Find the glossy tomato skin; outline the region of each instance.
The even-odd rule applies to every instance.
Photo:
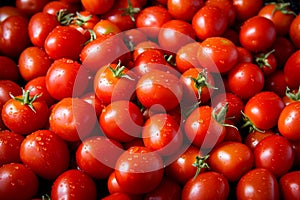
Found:
[[[253,131],[248,134],[244,140],[244,144],[248,146],[250,149],[254,150],[254,149],[260,141],[269,136],[275,135],[275,132],[271,130],[267,130],[263,132],[257,131]]]
[[[43,178],[50,180],[54,179],[68,168],[70,159],[69,150],[66,143],[58,136],[53,132],[49,130],[39,130],[32,133],[26,137],[23,141],[21,145],[20,153],[20,157],[23,163],[27,165],[38,175]]]
[[[177,51],[175,60],[176,64],[176,68],[182,73],[191,68],[196,68],[200,67],[197,56],[198,48],[200,47],[200,43],[196,42],[192,42],[183,46]]]
[[[186,200],[191,199],[200,200],[207,200],[216,199],[223,200],[227,199],[227,198],[229,194],[229,184],[227,180],[223,175],[216,172],[203,172],[205,173],[200,173],[197,177],[193,178],[190,179],[184,186],[182,190],[181,200]]]
[[[291,168],[293,164],[294,160],[294,154],[291,143],[285,138],[282,136],[277,135],[273,135],[268,137],[267,137],[260,141],[254,149],[255,165],[256,168],[260,168],[260,167],[268,169],[275,177],[279,177],[283,175],[288,172]]]
[[[159,185],[162,180],[164,171],[162,158],[155,152],[151,152],[148,148],[144,147],[139,147],[135,146],[130,148],[121,154],[121,155],[117,161],[115,171],[116,180],[124,192],[131,194],[141,194],[146,193],[151,191]]]
[[[274,73],[267,77],[266,77],[265,81],[264,90],[269,91],[275,92],[278,96],[283,97],[285,96],[285,91],[287,87],[287,83],[286,83],[284,74],[282,70],[276,70]]]
[[[65,171],[56,178],[52,186],[51,191],[51,199],[59,199],[64,198],[76,200],[82,200],[86,199],[95,200],[96,198],[96,185],[92,178],[87,175],[84,173],[76,169],[72,169]]]
[[[197,37],[201,40],[203,40],[209,37],[217,36],[221,36],[224,33],[228,26],[228,20],[223,10],[215,6],[212,6],[206,5],[202,7],[201,7],[193,17],[192,21],[192,25],[196,33]]]
[[[300,197],[300,171],[293,171],[285,174],[279,179],[279,186],[280,190],[281,198],[286,199],[299,199]]]
[[[178,1],[174,0],[168,0],[167,3],[167,7],[168,11],[172,16],[173,18],[182,20],[187,21],[191,21],[195,13],[203,6],[204,6],[204,1],[202,0],[182,0]]]
[[[289,36],[291,39],[291,40],[295,46],[299,49],[300,47],[300,38],[298,32],[299,34],[300,26],[299,28],[300,20],[300,16],[298,15],[297,15],[292,22],[290,26],[289,32]]]
[[[27,15],[30,16],[38,12],[42,11],[44,6],[50,1],[48,0],[16,0],[16,7],[21,11]]]
[[[228,0],[209,0],[205,2],[205,5],[210,5],[218,7],[223,10],[224,10],[224,13],[226,13],[228,20],[228,24],[229,26],[233,25],[236,19],[236,11],[233,5],[232,1]]]
[[[38,179],[34,172],[29,168],[26,165],[18,163],[9,163],[11,164],[2,165],[0,168],[0,187],[1,185],[0,195],[2,199],[11,200],[16,199],[25,200],[33,198],[37,193],[39,184]]]
[[[20,79],[20,74],[19,69],[15,61],[12,59],[6,56],[0,56],[0,69],[1,73],[0,76],[0,80],[10,80],[16,82],[18,82]]]
[[[113,0],[99,0],[101,1],[95,0],[81,0],[81,2],[83,6],[85,9],[93,14],[103,14],[111,9],[115,1]]]
[[[300,85],[300,81],[297,75],[295,75],[299,72],[300,66],[300,50],[297,50],[289,57],[285,64],[283,69],[285,78],[285,80],[290,89],[298,89],[299,85]]]
[[[274,52],[277,62],[278,65],[278,69],[282,69],[283,68],[285,63],[290,56],[295,52],[295,47],[291,40],[283,36],[277,36],[275,41],[272,47],[272,49],[275,49],[275,52]]]
[[[295,102],[293,103],[288,104],[290,105],[285,106],[280,114],[278,121],[278,127],[280,134],[292,141],[296,141],[300,140],[300,130],[298,125],[300,121],[299,122],[300,108],[300,102]]]
[[[26,14],[19,10],[19,9],[12,5],[3,5],[5,6],[1,6],[0,11],[0,22],[2,22],[7,18],[11,16],[18,16],[16,15],[22,16],[27,18]]]
[[[11,98],[10,94],[14,96],[17,96],[22,95],[22,90],[20,86],[16,83],[10,80],[0,80],[0,108],[2,109],[3,106],[7,101],[11,99]]]
[[[237,20],[242,22],[256,15],[262,7],[264,2],[263,1],[263,0],[252,1],[244,0],[233,0],[232,2],[235,9]]]
[[[272,46],[275,41],[276,37],[276,31],[275,26],[272,21],[264,17],[260,16],[254,16],[244,22],[240,29],[239,35],[239,39],[242,46],[252,52],[262,52],[266,51]]]
[[[244,113],[247,117],[253,124],[256,128],[263,130],[267,130],[272,128],[276,126],[278,121],[279,116],[284,107],[284,104],[282,100],[278,95],[273,92],[265,91],[258,93],[254,96],[249,99],[246,104],[244,109]]]
[[[273,174],[268,170],[263,168],[256,168],[251,170],[242,177],[238,182],[236,191],[236,195],[237,199],[241,200],[245,200],[250,198],[257,199],[274,200],[278,200],[279,198],[279,188],[277,180]]]

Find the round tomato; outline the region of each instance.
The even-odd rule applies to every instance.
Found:
[[[236,16],[237,20],[242,22],[256,15],[262,7],[264,2],[263,0],[250,1],[248,0],[234,0],[232,1],[236,14]]]
[[[275,132],[271,130],[267,130],[263,132],[258,131],[254,130],[255,131],[250,132],[246,137],[244,140],[244,144],[245,144],[250,148],[253,150],[254,150],[254,149],[260,141],[269,136],[274,135],[275,135]]]
[[[282,70],[276,70],[276,71],[267,77],[266,77],[265,81],[264,90],[269,91],[275,92],[278,96],[283,97],[285,96],[285,92],[287,87],[287,83],[286,83],[284,74]]]
[[[14,60],[6,56],[0,56],[0,69],[1,73],[0,76],[0,80],[10,80],[16,82],[18,82],[20,80],[20,76],[19,69],[17,65]]]
[[[54,179],[68,168],[70,159],[69,150],[67,144],[57,135],[53,132],[49,130],[39,130],[32,133],[26,137],[23,141],[21,145],[20,152],[20,157],[23,163],[30,167],[36,174],[43,178],[50,180]]]
[[[256,55],[255,56],[255,60],[256,64],[260,67],[265,75],[266,76],[268,76],[276,71],[277,66],[277,62],[275,54],[275,50],[274,49],[266,53],[260,53]]]
[[[298,33],[299,33],[300,28],[299,23],[300,25],[300,15],[297,15],[292,22],[289,29],[289,36],[294,45],[298,48],[300,48],[300,37]]]
[[[81,0],[81,4],[83,5],[84,9],[92,13],[93,14],[103,14],[110,10],[113,6],[114,2],[114,0]]]
[[[279,185],[281,197],[284,199],[299,199],[300,197],[300,171],[294,171],[284,174],[279,180]]]
[[[12,5],[5,5],[0,7],[0,22],[2,22],[7,18],[11,16],[22,16],[27,17],[24,13],[14,6]]]
[[[291,41],[287,38],[283,36],[277,36],[275,41],[272,47],[275,51],[274,52],[276,59],[279,70],[283,68],[285,63],[290,56],[295,52],[295,47]]]
[[[103,19],[99,20],[94,26],[93,29],[94,33],[95,31],[96,37],[101,37],[101,35],[106,34],[116,34],[121,32],[121,31],[117,25],[110,21],[108,20]]]
[[[300,80],[298,76],[297,75],[300,69],[300,50],[297,50],[289,57],[284,66],[284,72],[285,80],[288,86],[292,89],[298,89],[298,88],[300,84]]]
[[[200,48],[200,43],[196,42],[192,42],[183,46],[177,51],[175,59],[176,64],[176,68],[182,73],[191,68],[196,68],[200,67],[197,56],[198,48]]]
[[[204,1],[202,0],[167,0],[167,8],[169,13],[176,19],[187,21],[191,21],[195,13],[203,6],[204,6]]]
[[[209,5],[218,7],[224,11],[224,13],[226,13],[228,20],[228,25],[233,25],[234,21],[235,23],[236,15],[236,11],[231,0],[207,0],[205,3],[205,5]]]
[[[44,6],[50,1],[48,0],[16,0],[16,6],[19,10],[23,12],[29,16],[30,16],[38,12],[42,11]]]

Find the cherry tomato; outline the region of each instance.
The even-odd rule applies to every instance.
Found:
[[[0,184],[1,188],[0,193],[1,198],[9,200],[16,199],[24,200],[33,198],[37,193],[39,184],[37,177],[32,170],[23,164],[15,163],[9,163],[11,164],[7,164],[0,167]]]
[[[51,199],[59,199],[66,198],[72,200],[83,200],[85,199],[96,200],[96,191],[97,193],[96,185],[92,178],[80,171],[75,169],[72,169],[65,171],[56,178],[52,186],[51,191]]]
[[[54,179],[68,168],[70,159],[69,150],[67,144],[57,135],[53,132],[49,130],[39,130],[32,133],[26,137],[23,141],[21,145],[20,152],[20,157],[23,163],[27,165],[38,175],[43,178],[50,180]]]
[[[74,4],[71,4],[63,1],[59,1],[55,0],[56,1],[50,1],[44,6],[43,11],[45,13],[47,13],[56,16],[57,13],[61,10],[67,10],[69,14],[70,13],[74,13],[77,9],[78,10]]]
[[[183,46],[177,51],[175,60],[176,64],[176,68],[182,73],[191,68],[196,68],[200,67],[197,56],[198,48],[200,48],[200,43],[196,42],[192,42]]]
[[[271,51],[265,53],[263,52],[255,55],[255,62],[262,70],[265,76],[268,76],[276,71],[277,66],[277,62],[275,54],[275,50],[271,50]]]
[[[7,18],[11,16],[19,16],[28,17],[24,13],[14,6],[10,5],[5,5],[0,7],[0,22],[2,22]]]
[[[187,21],[191,21],[195,13],[203,6],[204,6],[204,1],[202,0],[178,0],[180,1],[172,0],[167,0],[167,8],[169,13],[176,19]]]
[[[284,174],[279,180],[279,185],[281,197],[284,199],[296,199],[300,198],[300,171],[294,171]]]
[[[245,144],[250,148],[253,150],[254,150],[254,149],[261,140],[269,136],[274,135],[275,135],[275,132],[271,130],[267,130],[263,132],[257,131],[253,130],[255,131],[250,132],[246,137],[244,140],[244,144]]]
[[[14,60],[6,56],[0,56],[0,69],[1,73],[0,76],[0,80],[10,80],[16,82],[18,82],[20,80],[20,76],[19,69],[17,65]]]
[[[101,199],[103,200],[130,200],[130,196],[125,193],[117,192],[118,193],[114,193],[104,197],[104,198]]]
[[[262,7],[264,2],[263,0],[250,1],[246,0],[233,0],[232,2],[235,9],[236,15],[237,20],[242,22],[256,15]]]
[[[278,69],[282,69],[283,68],[285,63],[290,56],[295,52],[295,47],[291,41],[287,38],[282,36],[277,36],[275,41],[272,47],[275,51],[274,53],[277,61]]]
[[[253,57],[252,52],[251,52],[245,48],[240,46],[235,47],[237,48],[238,54],[238,61],[237,63],[249,62],[253,62]]]
[[[232,26],[235,21],[236,17],[236,13],[235,9],[231,0],[209,0],[205,2],[205,5],[209,5],[218,7],[223,10],[225,11],[223,12],[227,15],[228,21],[228,25],[230,26],[231,24]]]
[[[256,168],[251,170],[242,177],[238,182],[236,190],[236,195],[237,199],[244,200],[251,198],[254,199],[275,200],[279,200],[279,188],[278,183],[275,177],[269,170],[262,168]]]
[[[299,33],[298,35],[300,29],[299,25],[300,21],[300,15],[297,15],[292,22],[289,29],[289,36],[291,39],[291,40],[295,46],[295,47],[300,48],[300,38]]]
[[[139,55],[148,50],[154,49],[157,50],[161,51],[161,49],[158,44],[152,41],[148,40],[144,41],[143,41],[139,43],[134,47],[133,51],[132,55],[133,53],[133,61],[135,61]]]
[[[44,6],[50,1],[48,0],[16,0],[16,7],[21,11],[30,16],[38,12],[42,11]]]
[[[278,96],[283,97],[285,96],[285,92],[287,87],[287,83],[286,83],[284,74],[282,70],[276,70],[276,71],[267,77],[266,77],[264,86],[264,90],[269,91],[275,92]]]
[[[299,87],[300,83],[300,81],[297,75],[298,71],[299,73],[300,65],[300,50],[297,50],[289,57],[284,66],[284,72],[285,80],[288,86],[292,89],[296,89]]]
[[[111,34],[109,33],[116,34],[121,32],[121,31],[119,27],[117,25],[110,21],[108,20],[102,19],[96,23],[93,28],[94,33],[95,31],[96,37],[99,37],[104,34]]]
[[[83,6],[85,9],[93,14],[103,14],[111,9],[114,3],[114,0],[81,0],[81,2]]]

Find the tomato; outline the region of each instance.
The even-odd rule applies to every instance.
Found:
[[[83,5],[84,9],[92,13],[93,14],[103,14],[111,9],[114,3],[114,0],[81,0],[81,4]]]
[[[55,15],[52,15],[45,12],[39,12],[35,14],[30,18],[28,26],[28,33],[32,44],[38,47],[44,47],[44,43],[48,35],[55,27],[59,25],[59,23],[56,18]]]
[[[265,80],[264,75],[260,68],[256,65],[252,63],[239,63],[229,71],[228,78],[228,84],[230,91],[238,96],[243,100],[248,99],[253,96],[257,93],[260,92],[263,88]]]
[[[261,140],[269,136],[274,135],[275,135],[275,132],[271,130],[267,130],[263,132],[258,131],[254,130],[255,131],[250,132],[246,137],[244,140],[244,144],[245,144],[250,148],[253,150],[254,150],[254,149]]]
[[[237,199],[244,200],[252,198],[253,199],[275,200],[279,200],[279,188],[278,183],[275,177],[269,170],[262,168],[256,168],[251,170],[242,177],[238,182],[236,190],[236,195]]]
[[[59,59],[64,58],[68,58],[74,60],[78,60],[80,52],[84,46],[86,39],[84,35],[74,28],[67,26],[56,26],[48,35],[45,40],[44,47],[46,52],[51,58],[56,60]],[[69,50],[72,49],[72,51]]]
[[[279,185],[281,197],[284,199],[296,199],[300,198],[300,176],[300,171],[291,171],[293,172],[288,172],[288,173],[283,175],[279,180]]]
[[[294,158],[294,162],[293,166],[295,167],[299,167],[300,165],[300,141],[291,141],[292,146],[294,151],[295,156]]]
[[[235,47],[237,48],[238,54],[238,61],[237,63],[249,62],[253,62],[253,57],[252,52],[251,52],[245,48],[240,46]]]
[[[236,48],[235,44],[228,39],[221,37],[210,37],[201,42],[200,47],[198,51],[198,55],[197,55],[199,63],[203,68],[208,68],[206,69],[210,72],[216,72],[223,73],[227,72],[231,69],[237,64],[238,58],[238,52]]]
[[[198,48],[200,48],[200,43],[196,42],[192,42],[185,45],[184,45],[177,51],[175,60],[176,64],[176,68],[182,73],[191,68],[195,68],[200,67],[197,56]]]
[[[69,97],[82,95],[88,86],[88,76],[87,71],[83,68],[81,66],[78,62],[68,59],[63,58],[54,61],[49,68],[47,72],[45,77],[46,81],[46,86],[49,93],[54,99],[59,100]]]
[[[86,93],[83,97],[82,95],[81,99],[92,105],[96,114],[97,117],[99,117],[101,113],[105,106],[96,96],[94,92],[88,92],[90,93]]]
[[[138,81],[136,88],[136,93],[137,97],[141,104],[147,108],[151,108],[152,106],[159,105],[159,106],[152,109],[156,110],[162,110],[160,109],[170,110],[178,106],[182,98],[183,93],[183,89],[181,84],[178,79],[174,74],[163,71],[157,70],[153,70],[143,75]]]
[[[205,105],[199,107],[192,111],[192,112],[187,118],[185,122],[184,127],[185,133],[187,137],[195,146],[200,147],[202,151],[209,151],[216,145],[222,142],[226,134],[226,129],[222,124],[222,120],[218,121],[216,118],[217,113],[212,107]]]
[[[264,2],[263,0],[250,1],[246,0],[233,0],[232,2],[235,9],[236,15],[237,20],[242,22],[256,15],[262,7]]]
[[[137,77],[134,72],[130,70],[124,66],[123,67],[120,62],[117,64],[113,63],[101,67],[97,72],[94,78],[93,85],[94,90],[97,97],[103,104],[107,105],[114,101],[121,100],[130,100],[134,97],[135,93],[135,89],[137,82]]]
[[[269,170],[274,176],[279,177],[283,175],[288,172],[291,168],[293,164],[294,160],[294,154],[292,146],[288,140],[282,136],[277,135],[273,135],[267,137],[260,141],[254,149],[255,167],[258,168],[265,168]]]
[[[19,163],[21,162],[19,153],[21,144],[24,138],[22,135],[13,132],[6,130],[8,131],[1,131],[0,134],[0,166],[2,166],[4,164],[15,163]]]
[[[155,188],[161,183],[163,176],[164,171],[162,158],[155,152],[151,152],[148,148],[144,147],[139,147],[135,146],[137,147],[132,147],[127,150],[123,153],[121,155],[117,161],[115,168],[115,172],[116,180],[124,192],[131,194],[141,194],[146,193],[151,191]]]
[[[195,13],[203,6],[204,6],[204,1],[202,0],[182,0],[178,1],[174,0],[167,0],[167,8],[169,13],[176,19],[187,21],[191,21]]]
[[[38,100],[38,95],[34,96],[33,97],[29,95],[29,91],[23,91],[23,94],[20,96],[13,97],[4,104],[2,110],[2,119],[6,127],[7,127],[12,131],[21,134],[25,135],[44,127],[48,119],[49,115],[49,110],[47,104],[43,101]]]
[[[260,53],[255,55],[255,62],[262,70],[265,76],[268,76],[276,71],[277,66],[277,62],[275,54],[275,50],[274,49],[270,51],[265,53]]]
[[[166,114],[162,113],[163,114],[154,114],[146,121],[142,130],[142,134],[143,140],[145,146],[152,151],[156,151],[158,153],[163,156],[169,156],[177,152],[182,144],[183,140],[183,136],[179,125],[171,115]]]
[[[298,124],[299,124],[300,106],[300,102],[295,102],[293,103],[288,104],[290,105],[285,106],[280,114],[278,121],[278,129],[281,135],[282,135],[290,140],[295,141],[300,140],[300,130]]]
[[[208,164],[212,170],[218,172],[222,174],[226,177],[228,181],[233,182],[237,181],[247,172],[253,167],[254,163],[254,156],[250,148],[244,144],[239,142],[223,142],[212,150],[208,159]]]
[[[61,100],[53,106],[49,119],[50,129],[62,138],[67,141],[78,141],[84,138],[90,134],[93,129],[96,122],[96,116],[93,107],[82,99],[68,97],[70,98],[65,98]]]
[[[138,106],[131,102],[127,100],[122,100],[118,101],[114,101],[103,109],[101,115],[100,113],[99,122],[100,126],[103,132],[107,137],[115,140],[119,142],[128,142],[132,140],[141,136],[142,128],[144,123],[143,116]]]
[[[265,81],[264,90],[269,91],[275,92],[278,96],[283,97],[285,96],[285,92],[287,87],[287,83],[286,83],[284,74],[282,70],[276,70],[276,71],[267,77],[266,77]]]
[[[47,13],[56,16],[57,13],[61,10],[66,10],[70,13],[74,13],[77,9],[78,10],[74,4],[72,4],[62,1],[50,1],[44,6],[43,11],[45,13]]]
[[[205,173],[201,173],[195,178],[190,179],[184,186],[182,190],[181,199],[184,200],[192,199],[197,200],[209,200],[213,199],[226,200],[229,195],[229,184],[227,180],[223,175],[216,172],[203,172]]]
[[[32,46],[27,48],[23,51],[19,57],[19,70],[21,75],[24,80],[29,81],[33,79],[34,78],[41,76],[45,76],[47,72],[53,61],[50,59],[44,50],[39,48],[39,47]]]
[[[20,157],[23,163],[27,165],[38,175],[43,178],[50,180],[54,179],[68,168],[70,159],[69,150],[66,143],[57,135],[53,132],[49,130],[39,130],[32,133],[26,137],[23,141],[21,145],[20,152]]]
[[[141,10],[136,19],[136,27],[141,29],[147,36],[151,38],[155,38],[157,37],[160,30],[160,28],[163,24],[172,19],[172,15],[168,12],[167,8],[160,6],[150,6]]]
[[[100,21],[100,19],[97,15],[93,14],[90,12],[86,10],[82,11],[80,11],[76,13],[76,15],[71,23],[72,24],[76,25],[74,26],[79,26],[86,30],[87,29],[93,29],[96,24]]]
[[[197,174],[202,173],[205,171],[208,166],[205,159],[206,159],[199,150],[199,148],[193,145],[189,145],[185,150],[185,151],[178,156],[178,158],[166,166],[165,170],[166,176],[167,176],[173,179],[180,184],[183,185]]]
[[[146,41],[147,41],[147,36],[139,29],[131,29],[129,30],[125,30],[127,31],[123,32],[123,39],[125,43],[131,52],[132,51],[133,51],[136,46],[140,43]]]
[[[300,38],[298,32],[299,34],[300,26],[299,27],[300,19],[300,15],[297,15],[292,22],[289,29],[289,36],[292,42],[295,46],[296,47],[299,49],[300,47]]]
[[[7,18],[11,16],[20,16],[27,17],[24,13],[17,8],[11,5],[5,5],[0,7],[0,22],[2,22]]]
[[[21,11],[30,16],[38,12],[42,11],[44,6],[50,1],[48,0],[16,0],[16,7]]]
[[[65,171],[56,178],[52,186],[51,191],[51,199],[60,199],[64,198],[76,200],[83,200],[85,199],[96,200],[96,185],[92,178],[80,171],[75,169],[72,169]]]
[[[285,64],[283,69],[286,83],[292,89],[296,89],[299,87],[300,83],[300,81],[297,75],[295,75],[299,72],[300,66],[300,50],[297,50],[289,57]]]
[[[95,32],[97,38],[97,36],[99,37],[104,34],[109,34],[111,33],[116,34],[121,32],[120,28],[117,25],[110,21],[108,20],[102,19],[96,23],[93,28],[94,33]]]
[[[158,42],[161,48],[172,53],[176,53],[181,47],[189,43],[194,41],[196,37],[196,34],[191,24],[185,21],[181,20],[170,20],[162,25],[158,35]]]
[[[6,56],[0,56],[0,69],[1,73],[0,76],[0,80],[10,80],[16,82],[18,82],[20,80],[20,76],[19,69],[17,65],[14,60]]]
[[[226,14],[228,19],[228,26],[233,25],[236,19],[236,11],[231,0],[209,0],[205,2],[205,5],[210,5],[218,7],[223,10]]]
[[[15,59],[19,56],[24,49],[30,45],[30,41],[28,33],[28,21],[25,17],[19,16],[11,16],[4,20],[0,25],[0,52],[1,52],[5,55]]]
[[[292,42],[288,38],[281,36],[277,36],[275,41],[272,47],[275,51],[274,53],[275,55],[278,67],[278,69],[282,69],[284,65],[287,60],[295,51],[295,47]]]
[[[129,195],[128,195],[124,193],[116,192],[118,193],[114,193],[104,197],[104,198],[101,199],[103,200],[130,200],[130,199]]]
[[[37,177],[33,172],[32,170],[27,167],[23,164],[13,163],[9,163],[11,164],[7,164],[0,167],[0,189],[0,195],[2,199],[12,200],[15,199],[25,200],[30,199],[36,195],[38,191],[39,182],[38,181]]]
[[[22,95],[22,90],[20,86],[16,83],[10,80],[0,80],[0,109],[2,109],[3,105],[9,100],[11,99],[11,95],[16,96]]]
[[[145,200],[158,199],[166,199],[179,200],[180,198],[181,192],[181,188],[179,184],[175,182],[171,179],[166,177],[164,177],[159,185],[152,191],[146,194],[145,198],[144,198]]]
[[[143,41],[139,43],[134,47],[133,51],[132,55],[133,53],[133,61],[135,61],[139,55],[148,50],[152,50],[152,49],[161,51],[161,49],[158,44],[150,40],[145,40],[147,41]]]
[[[202,7],[201,7],[193,17],[192,20],[192,26],[194,29],[198,38],[201,40],[205,40],[207,38],[216,36],[220,36],[224,33],[228,26],[228,20],[223,10],[215,6],[206,5]]]
[[[258,93],[249,99],[245,105],[244,112],[244,113],[246,120],[246,124],[243,126],[250,125],[255,130],[267,130],[272,128],[276,126],[278,121],[279,116],[284,107],[284,104],[282,100],[278,95],[273,92],[265,91]]]
[[[289,34],[289,32],[290,26],[295,17],[295,14],[291,9],[288,3],[274,3],[272,4],[268,4],[262,7],[258,13],[257,15],[265,17],[269,19],[273,22],[275,26],[276,32],[278,35],[282,35],[284,36]]]
[[[275,26],[271,20],[261,16],[254,16],[245,21],[241,27],[240,26],[239,38],[241,45],[245,48],[252,52],[262,52],[266,51],[272,46],[275,41],[276,37],[276,31]]]

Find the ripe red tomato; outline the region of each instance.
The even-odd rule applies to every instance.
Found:
[[[12,5],[5,5],[0,7],[0,22],[2,22],[7,18],[11,16],[18,16],[29,17],[27,16],[21,11],[17,8]]]
[[[0,107],[2,110],[3,105],[9,100],[11,99],[11,95],[16,96],[22,95],[22,90],[20,86],[16,83],[10,80],[0,80]]]
[[[54,179],[68,168],[70,159],[69,150],[67,144],[57,135],[53,132],[49,130],[39,130],[32,133],[26,137],[23,141],[21,145],[20,152],[20,157],[23,163],[27,165],[38,175],[43,178],[50,180]]]
[[[255,62],[262,70],[265,76],[268,76],[276,71],[277,67],[277,62],[275,54],[275,50],[274,49],[270,51],[265,53],[263,52],[255,55]]]
[[[284,72],[285,80],[290,89],[298,89],[298,88],[300,84],[300,80],[298,76],[298,73],[300,69],[300,50],[297,50],[289,57],[284,66]]]
[[[0,188],[1,186],[0,194],[1,198],[10,200],[15,199],[25,200],[33,198],[37,193],[39,184],[37,177],[32,170],[23,164],[17,163],[9,163],[11,164],[2,165],[0,168]]]
[[[16,82],[18,82],[20,79],[20,74],[19,69],[17,65],[14,60],[6,56],[0,56],[0,69],[1,73],[0,76],[0,80],[10,80]]]
[[[102,19],[98,21],[93,27],[93,31],[95,32],[96,36],[97,37],[101,37],[101,35],[106,34],[116,34],[121,32],[120,28],[117,25],[110,21],[108,20]]]
[[[44,6],[43,11],[45,13],[47,13],[56,16],[57,13],[61,10],[67,10],[68,13],[75,13],[78,9],[76,5],[68,3],[64,1],[50,1]]]
[[[92,13],[93,14],[103,14],[110,10],[112,8],[115,1],[113,0],[81,0],[81,4],[83,5],[84,9]]]
[[[269,170],[274,176],[279,177],[283,175],[288,172],[291,168],[293,164],[294,160],[294,154],[293,149],[291,144],[287,139],[282,136],[277,135],[273,135],[267,137],[260,141],[254,149],[255,165],[256,168],[264,168]]]
[[[144,123],[143,116],[138,106],[131,102],[127,100],[122,100],[118,101],[114,101],[103,109],[101,115],[100,113],[99,122],[100,126],[103,132],[107,137],[115,140],[119,142],[128,142],[132,140],[141,136],[142,128]]]
[[[285,92],[287,87],[287,83],[286,83],[284,74],[282,70],[276,70],[275,72],[270,75],[271,76],[266,77],[264,86],[264,90],[269,91],[275,92],[278,96],[283,97],[285,96]]]
[[[291,41],[291,40],[283,36],[277,36],[275,41],[272,47],[275,51],[274,53],[277,61],[278,68],[281,69],[285,66],[284,65],[289,57],[295,52],[295,47]]]
[[[233,0],[232,2],[235,9],[236,15],[237,20],[241,22],[242,22],[256,15],[262,7],[264,2],[263,0],[250,1],[248,0]]]
[[[195,68],[200,67],[197,56],[198,48],[200,48],[200,43],[196,42],[192,42],[183,46],[177,51],[175,59],[176,64],[176,68],[182,73],[191,68]]]
[[[276,31],[275,26],[271,20],[267,18],[260,16],[254,16],[245,21],[241,27],[240,26],[239,38],[241,45],[245,48],[252,52],[264,52],[268,50],[273,44],[275,42],[276,36]]]
[[[193,17],[192,21],[192,25],[195,31],[197,36],[200,40],[204,40],[207,38],[216,36],[220,36],[224,33],[228,26],[228,20],[223,10],[215,6],[206,5],[202,7],[201,7]]]
[[[223,175],[216,172],[203,172],[205,173],[200,173],[197,177],[190,179],[184,186],[182,190],[181,199],[184,200],[192,199],[195,200],[210,200],[212,199],[225,200],[228,198],[229,194],[229,184],[227,180]]]
[[[48,0],[16,0],[16,7],[21,11],[27,15],[29,16],[33,15],[38,12],[40,12],[42,11],[44,6],[50,1]]]
[[[281,135],[282,135],[288,139],[294,141],[300,140],[300,131],[299,127],[300,119],[299,114],[300,116],[300,102],[293,102],[283,108],[282,112],[280,114],[278,121],[278,129]]]
[[[237,63],[249,62],[253,62],[253,57],[252,52],[251,52],[245,48],[240,46],[235,47],[237,48],[238,54],[238,61]]]
[[[130,196],[125,193],[117,192],[115,193],[114,193],[104,197],[104,198],[101,199],[103,200],[130,200]]]
[[[244,100],[248,99],[253,96],[257,93],[261,91],[263,88],[265,80],[264,75],[260,68],[256,65],[252,63],[239,63],[231,70],[229,71],[228,78],[228,84],[230,91],[238,96],[242,99]]]
[[[218,7],[223,10],[225,11],[223,12],[227,15],[228,21],[228,26],[233,25],[236,19],[236,11],[231,0],[207,0],[205,3],[205,5],[209,5]]]
[[[300,171],[291,171],[293,172],[289,172],[280,177],[279,182],[280,193],[282,198],[285,199],[299,199],[300,197]]]
[[[198,50],[198,59],[200,66],[207,69],[210,72],[214,72],[223,73],[227,72],[231,69],[237,64],[238,58],[238,52],[236,48],[235,44],[228,39],[221,37],[209,37],[200,43],[200,47]]]
[[[63,139],[67,141],[78,141],[84,138],[90,134],[93,129],[97,119],[93,108],[90,104],[81,99],[77,98],[69,98],[65,98],[61,100],[53,106],[49,119],[50,129]]]
[[[196,12],[203,6],[204,6],[204,0],[178,0],[180,1],[174,0],[167,0],[167,8],[169,13],[176,19],[187,21],[191,21]]]
[[[255,130],[267,130],[272,128],[276,126],[278,121],[279,116],[282,111],[284,107],[284,104],[282,100],[278,95],[273,92],[268,91],[264,91],[258,93],[249,99],[246,104],[244,109],[244,113],[247,119],[246,123],[251,123],[249,124],[244,124],[246,125],[250,125]]]
[[[218,172],[222,174],[226,177],[228,181],[233,182],[237,181],[254,166],[254,156],[251,149],[243,143],[237,142],[223,142],[212,150],[208,159],[208,164],[211,170]]]
[[[274,200],[278,200],[279,198],[279,190],[278,183],[275,177],[269,170],[262,168],[256,168],[251,170],[242,177],[238,182],[236,190],[236,195],[237,199],[244,200],[252,198],[255,199]]]
[[[245,144],[250,148],[253,150],[254,150],[254,149],[261,140],[269,136],[274,135],[275,135],[275,132],[271,130],[267,130],[263,132],[257,131],[253,130],[255,131],[250,132],[246,137],[244,140],[244,144]]]
[[[95,183],[92,178],[87,175],[84,173],[76,169],[71,169],[66,171],[65,171],[56,178],[52,186],[51,191],[51,199],[61,199],[63,198],[77,200],[86,200],[84,199],[96,200],[97,194],[96,184]]]
[[[300,25],[300,15],[297,15],[292,22],[289,29],[289,36],[291,39],[291,40],[295,46],[295,47],[300,48],[300,37],[298,33],[299,33],[300,28],[299,23]]]
[[[161,182],[163,177],[164,169],[163,165],[163,161],[159,154],[150,150],[145,147],[139,147],[135,146],[137,147],[132,147],[127,150],[123,153],[121,155],[117,161],[115,168],[115,172],[116,180],[124,192],[131,194],[141,194],[149,192],[156,188]]]

